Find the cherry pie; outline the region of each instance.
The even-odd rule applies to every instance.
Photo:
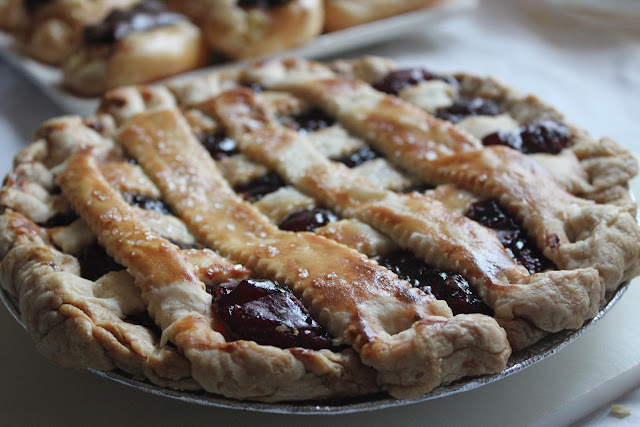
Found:
[[[108,92],[94,118],[64,117],[48,121],[36,132],[34,142],[20,154],[1,191],[0,282],[16,304],[40,351],[61,365],[120,371],[168,388],[205,391],[232,398],[267,402],[335,398],[385,392],[397,398],[417,396],[458,379],[501,372],[513,350],[523,349],[550,333],[579,327],[598,313],[606,294],[639,273],[640,231],[623,190],[636,169],[634,158],[611,140],[596,141],[533,97],[522,97],[488,78],[436,75],[428,70],[400,70],[390,61],[378,58],[322,64],[299,59],[262,61],[240,69],[221,71],[160,87],[125,87]],[[568,164],[578,177],[553,176],[549,164]]]

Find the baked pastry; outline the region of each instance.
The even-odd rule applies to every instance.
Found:
[[[442,1],[440,0],[374,0],[370,1],[364,0],[324,0],[325,12],[325,16],[324,31],[329,32],[341,30],[373,21],[390,17],[396,15],[413,11],[432,6]]]
[[[212,50],[232,59],[241,59],[261,57],[302,45],[310,41],[322,32],[324,13],[322,0],[164,0],[170,7],[188,16],[200,26]]]
[[[400,398],[419,395],[456,379],[502,371],[513,348],[524,348],[547,333],[579,327],[598,312],[606,293],[639,273],[640,228],[626,209],[609,204],[601,204],[570,194],[532,158],[506,146],[484,146],[472,135],[360,80],[337,74],[334,67],[303,60],[273,60],[177,82],[166,87],[127,87],[108,92],[93,118],[64,117],[47,122],[35,135],[35,142],[20,154],[0,193],[4,213],[0,218],[0,283],[19,307],[23,319],[41,351],[61,364],[120,370],[167,387],[204,390],[233,398],[266,401],[320,399],[385,392]]]
[[[0,4],[0,28],[11,31],[16,37],[21,47],[27,55],[47,64],[58,65],[70,54],[81,39],[84,27],[100,21],[111,11],[116,8],[127,8],[141,0],[95,0],[91,1],[75,0],[48,0],[44,1],[26,0],[3,0]]]
[[[146,83],[200,67],[208,63],[210,59],[209,52],[199,29],[182,15],[168,11],[160,3],[153,1],[146,1],[126,9],[115,9],[102,21],[84,29],[82,40],[78,47],[67,58],[64,63],[64,84],[71,92],[84,96],[96,96],[111,88],[131,84]]]

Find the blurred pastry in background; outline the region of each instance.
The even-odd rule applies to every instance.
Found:
[[[85,27],[100,21],[110,12],[116,8],[127,8],[140,0],[95,0],[91,1],[73,0],[0,0],[0,28],[12,32],[20,48],[25,54],[45,63],[53,65],[60,65],[73,50],[80,41]]]
[[[424,8],[431,6],[439,2],[439,0],[324,0],[325,6],[325,20],[324,31],[329,32],[336,31],[373,21]]]
[[[200,30],[183,15],[169,11],[160,2],[148,1],[136,5],[128,9],[118,9],[113,11],[101,22],[85,28],[81,42],[75,51],[68,57],[63,66],[65,87],[76,94],[84,96],[94,96],[116,86],[148,82],[204,66],[209,62],[210,56]]]
[[[322,32],[324,13],[322,0],[166,0],[165,2],[173,9],[188,16],[200,27],[211,49],[218,52],[231,59],[240,59],[264,56],[306,44]]]

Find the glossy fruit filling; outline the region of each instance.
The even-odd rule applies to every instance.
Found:
[[[268,280],[245,279],[223,284],[214,289],[209,289],[213,296],[213,309],[234,339],[240,340],[251,340],[263,345],[271,345],[281,348],[301,347],[311,349],[331,348],[331,340],[323,328],[312,318],[307,310],[289,290],[276,282]]]
[[[124,195],[124,199],[131,205],[144,209],[167,215],[172,214],[171,210],[163,201],[149,198],[143,195],[137,194],[129,193]]]
[[[335,121],[332,117],[328,116],[324,111],[318,108],[313,108],[302,113],[291,116],[282,116],[278,119],[282,124],[298,131],[307,132],[314,132],[333,125]]]
[[[73,222],[78,218],[77,214],[72,211],[71,212],[61,213],[56,213],[45,222],[42,226],[46,228],[59,227],[70,225]]]
[[[413,286],[419,288],[437,299],[446,301],[454,314],[460,314],[479,313],[493,315],[493,310],[483,302],[471,288],[467,280],[458,274],[441,270],[430,266],[407,251],[398,251],[381,257],[377,260],[379,264],[384,266],[398,275],[400,279],[406,280]]]
[[[380,157],[380,154],[368,145],[366,145],[358,150],[350,154],[340,158],[335,159],[335,161],[340,162],[351,168],[358,166],[366,162],[374,159]]]
[[[557,154],[573,144],[571,130],[564,124],[560,122],[549,120],[542,120],[526,125],[520,127],[512,131],[501,131],[490,134],[484,137],[482,141],[483,145],[505,145],[526,154],[537,153],[542,153]]]
[[[97,243],[84,247],[76,256],[80,266],[81,277],[93,281],[112,271],[119,271],[125,268],[108,255],[104,248]]]
[[[242,185],[235,187],[235,191],[243,196],[247,201],[254,202],[259,200],[266,195],[286,185],[284,181],[277,172],[273,171]]]
[[[210,132],[200,137],[200,141],[210,154],[213,159],[217,160],[234,155],[239,153],[239,150],[235,141],[222,132]]]
[[[447,76],[439,75],[425,69],[417,68],[411,68],[409,69],[402,69],[390,73],[383,78],[372,84],[375,89],[389,94],[398,95],[401,91],[407,87],[415,85],[424,81],[441,80],[457,88],[459,87],[459,83],[455,78]]]
[[[510,254],[519,264],[525,266],[530,273],[535,273],[550,268],[554,268],[553,263],[547,259],[533,243],[529,241],[525,231],[516,221],[503,210],[496,200],[483,200],[471,204],[466,214],[470,218],[489,228],[493,229],[497,234],[500,241]]]
[[[339,219],[333,212],[327,209],[316,207],[301,210],[293,213],[288,216],[279,224],[279,228],[285,230],[297,232],[306,231],[311,231],[335,221]]]
[[[439,108],[435,113],[436,117],[455,123],[467,117],[481,115],[490,116],[494,116],[501,113],[500,109],[496,102],[490,99],[484,98],[475,98],[461,97],[456,99],[451,106]]]

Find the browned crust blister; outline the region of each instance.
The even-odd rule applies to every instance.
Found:
[[[322,399],[385,392],[400,398],[417,396],[456,379],[501,372],[512,350],[526,347],[548,333],[577,328],[597,314],[606,294],[639,273],[640,230],[625,206],[598,203],[554,178],[536,159],[504,147],[483,148],[477,137],[397,97],[382,94],[354,76],[373,82],[392,67],[385,59],[365,60],[328,66],[303,60],[269,61],[161,87],[130,87],[113,90],[104,97],[98,115],[87,120],[70,116],[46,122],[36,134],[34,143],[20,153],[1,191],[0,246],[2,287],[18,304],[24,322],[43,354],[64,365],[121,370],[165,387],[203,390],[233,398],[266,401]],[[212,308],[207,286],[251,276],[276,280],[290,288],[344,350],[281,349],[245,340],[232,340]],[[369,258],[402,248],[434,266],[461,274],[496,315],[453,315],[448,305],[409,285]],[[510,257],[494,233],[461,214],[474,199],[497,198],[520,222],[557,269],[531,274]],[[625,151],[605,140],[601,146],[581,133],[570,154],[585,153],[578,163],[599,187],[594,194],[624,185],[619,177],[633,172]],[[312,232],[294,233],[280,230],[276,225],[287,213],[318,204],[338,212],[343,219]],[[77,257],[80,249],[97,241],[125,270],[111,272],[94,281],[82,278]],[[312,134],[297,133],[281,123],[277,117],[305,110],[317,106],[337,120],[338,124]],[[288,185],[252,204],[241,199],[231,187],[276,170]],[[242,154],[214,161],[196,138],[209,132],[224,132],[236,141]],[[386,157],[352,169],[328,159],[370,144]],[[128,205],[125,195],[133,193],[163,200],[174,214],[152,212]],[[513,115],[523,122],[541,106],[530,100],[532,113],[513,99]],[[598,155],[617,164],[622,173],[600,171],[594,163]],[[129,317],[146,311],[160,330],[132,323]],[[441,185],[423,194],[394,192],[425,182]],[[43,227],[54,216],[78,214],[69,225]],[[265,91],[258,94],[242,86],[260,84]],[[195,249],[181,249],[172,242],[195,245]]]

